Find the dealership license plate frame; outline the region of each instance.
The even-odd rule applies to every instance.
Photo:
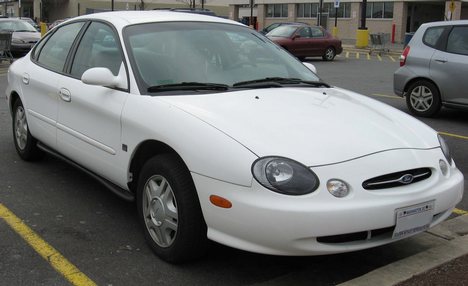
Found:
[[[434,206],[435,206],[435,200],[422,203],[402,208],[396,209],[395,211],[396,221],[396,225],[392,237],[394,239],[399,239],[413,235],[424,231],[429,229],[430,223],[432,222]]]

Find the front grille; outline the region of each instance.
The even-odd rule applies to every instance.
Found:
[[[421,181],[430,177],[432,173],[431,169],[427,168],[419,168],[417,169],[407,170],[380,176],[364,181],[362,185],[364,189],[368,190],[372,190],[390,188],[407,185],[417,182]]]

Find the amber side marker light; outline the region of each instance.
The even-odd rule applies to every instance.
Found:
[[[223,208],[230,208],[232,207],[232,203],[228,200],[222,197],[215,195],[211,195],[210,198],[210,202],[214,205]]]

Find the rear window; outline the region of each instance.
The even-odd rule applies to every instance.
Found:
[[[423,43],[431,47],[435,48],[437,44],[437,43],[440,38],[442,34],[445,29],[445,27],[432,27],[427,29],[423,37]]]
[[[447,52],[452,53],[466,55],[468,55],[468,26],[457,26],[453,28],[448,37],[447,46]]]

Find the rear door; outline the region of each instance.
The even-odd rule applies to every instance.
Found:
[[[430,65],[430,72],[431,76],[439,87],[443,103],[444,102],[458,104],[468,105],[468,95],[466,91],[468,90],[468,82],[467,78],[468,72],[468,25],[466,26],[454,26],[448,34],[445,49],[435,51],[432,57]]]
[[[57,88],[60,78],[63,77],[66,59],[77,36],[85,22],[79,22],[60,27],[52,34],[50,34],[39,43],[32,53],[32,60],[34,63],[30,64],[27,70],[22,76],[22,89],[24,97],[24,103],[27,110],[28,122],[31,134],[38,139],[47,145],[52,148],[56,148],[56,127],[58,107],[58,97]]]

